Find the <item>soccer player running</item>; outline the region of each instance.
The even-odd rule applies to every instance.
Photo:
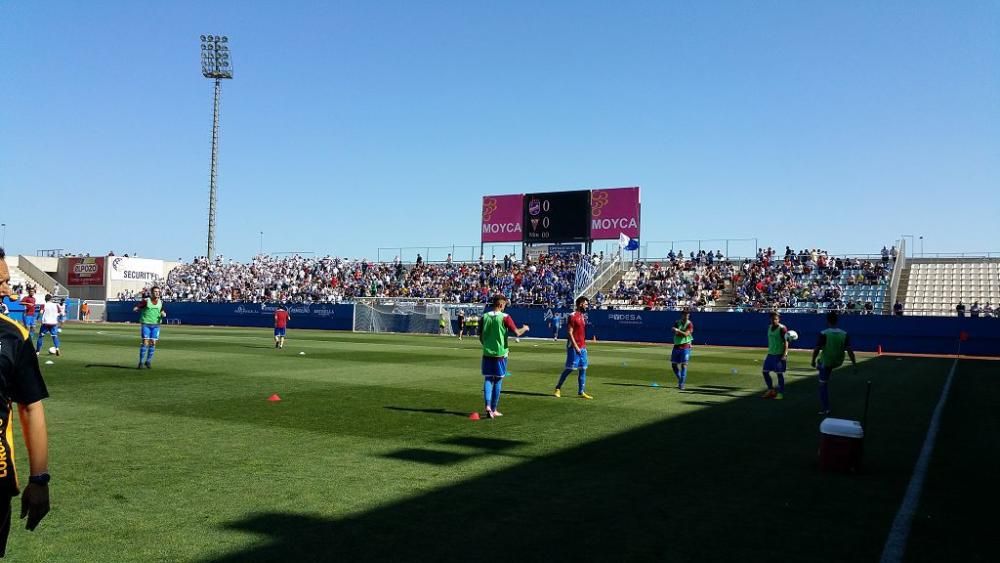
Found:
[[[503,379],[507,374],[507,362],[509,351],[507,340],[509,330],[519,337],[530,330],[528,325],[517,328],[512,318],[504,312],[508,300],[502,295],[495,295],[491,301],[491,311],[483,315],[478,338],[482,345],[482,356],[481,369],[484,380],[483,393],[486,409],[486,414],[491,418],[503,416],[497,409],[500,397]]]
[[[140,313],[141,333],[141,342],[137,370],[144,366],[151,370],[151,364],[155,351],[155,346],[159,339],[160,325],[162,319],[166,316],[159,286],[153,286],[150,290],[150,296],[142,300],[133,310]]]
[[[589,306],[589,301],[585,296],[577,297],[575,311],[568,317],[567,328],[568,335],[567,340],[567,352],[565,368],[559,378],[553,394],[557,398],[561,396],[561,388],[567,377],[574,369],[578,370],[578,397],[589,400],[593,398],[585,392],[586,372],[588,365],[588,354],[586,346],[586,336],[585,332],[586,320],[584,316]]]
[[[287,325],[291,317],[287,310],[280,304],[274,314],[274,331],[275,349],[283,349],[285,341]]]
[[[857,368],[855,355],[851,347],[849,336],[847,332],[837,327],[839,318],[836,312],[831,312],[827,314],[828,328],[820,333],[817,344],[812,355],[811,365],[818,369],[819,393],[822,409],[818,414],[823,415],[830,415],[829,384],[833,370],[842,365],[844,361],[845,353],[850,359],[855,372]]]
[[[35,292],[35,288],[30,285],[27,289],[27,295],[21,298],[20,302],[24,307],[25,309],[23,313],[23,323],[29,332],[29,336],[33,337],[33,331],[35,323],[36,305]]]
[[[672,325],[673,339],[673,347],[671,357],[671,366],[676,378],[678,382],[678,389],[684,390],[687,373],[687,369],[691,354],[694,326],[689,318],[690,314],[687,309],[681,311],[679,320]]]
[[[767,388],[762,398],[780,400],[784,398],[784,376],[787,366],[787,359],[789,343],[786,337],[788,330],[786,326],[780,323],[780,314],[773,311],[770,315],[770,323],[767,334],[768,340],[768,353],[763,364],[763,378]],[[777,377],[777,389],[775,390],[770,372],[774,371]]]
[[[64,314],[63,305],[53,301],[52,295],[48,294],[44,298],[45,302],[42,306],[41,315],[41,325],[36,343],[36,354],[40,354],[43,347],[44,338],[46,334],[51,335],[56,356],[61,356],[58,326],[61,318]]]

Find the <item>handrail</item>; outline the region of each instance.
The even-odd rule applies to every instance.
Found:
[[[18,268],[26,274],[35,282],[42,286],[43,289],[54,296],[68,296],[69,294],[67,290],[59,284],[57,280],[39,268],[24,255],[18,255]]]
[[[906,253],[905,238],[901,238],[899,242],[899,250],[896,263],[894,266],[890,282],[890,292],[888,305],[891,311],[891,309],[897,301],[899,288],[902,272],[906,266],[907,258]]]
[[[598,271],[591,283],[578,292],[573,299],[590,294],[596,288],[600,288],[617,274],[624,270],[624,259],[621,249],[616,254],[602,263],[602,269]]]

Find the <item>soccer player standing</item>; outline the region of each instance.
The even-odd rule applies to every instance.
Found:
[[[460,308],[457,312],[458,340],[462,340],[463,338],[465,327],[465,312]]]
[[[829,397],[829,383],[833,370],[843,365],[845,354],[850,358],[853,368],[857,369],[856,358],[851,346],[849,336],[847,332],[837,327],[839,319],[837,313],[831,312],[827,314],[828,328],[820,333],[817,344],[813,352],[811,366],[818,369],[819,393],[822,409],[818,414],[823,415],[829,415],[831,411]]]
[[[567,377],[574,369],[578,370],[578,397],[589,400],[593,397],[585,393],[586,371],[588,364],[588,354],[586,346],[586,336],[585,331],[586,323],[585,314],[589,306],[589,301],[586,297],[582,296],[575,301],[576,309],[569,317],[567,324],[567,354],[565,368],[559,378],[553,394],[556,398],[561,396],[561,388]]]
[[[39,368],[37,356],[32,349],[29,333],[7,316],[0,316],[0,405],[0,455],[3,459],[5,468],[0,474],[0,557],[4,557],[11,521],[11,501],[14,496],[21,494],[21,518],[27,517],[27,529],[33,531],[49,510],[47,429],[41,400],[49,396]],[[12,445],[12,403],[16,403],[29,460],[28,484],[23,491],[19,491]],[[9,294],[9,273],[5,263],[0,258],[0,300]]]
[[[153,286],[150,290],[150,296],[143,299],[133,310],[140,313],[141,333],[141,342],[137,369],[141,369],[144,364],[147,369],[151,368],[151,361],[155,352],[155,347],[159,339],[160,325],[162,318],[167,317],[161,297],[161,292],[159,286]]]
[[[678,381],[678,388],[682,390],[685,388],[687,369],[691,354],[692,347],[694,326],[689,317],[689,311],[685,309],[681,311],[680,319],[672,325],[673,339],[673,347],[671,357],[671,367]]]
[[[767,334],[768,340],[768,353],[763,364],[763,378],[767,388],[763,396],[766,399],[784,399],[784,374],[787,368],[788,342],[786,336],[788,331],[786,326],[780,323],[780,314],[773,311],[770,315],[770,323]],[[770,373],[774,371],[777,377],[777,388],[775,391]]]
[[[29,332],[29,336],[33,336],[33,328],[35,324],[36,305],[35,292],[35,288],[30,286],[27,289],[27,295],[21,298],[20,302],[25,308],[23,315],[23,323]]]
[[[492,419],[503,415],[497,410],[500,397],[503,379],[507,374],[507,364],[509,349],[507,341],[508,331],[512,332],[518,337],[530,330],[528,325],[517,328],[512,318],[504,312],[507,302],[506,298],[502,295],[495,295],[491,301],[491,311],[483,315],[479,335],[479,339],[482,345],[482,356],[481,369],[484,380],[483,392],[487,415]]]
[[[36,344],[36,354],[40,354],[43,347],[44,338],[46,334],[51,335],[56,356],[61,355],[58,326],[60,319],[64,314],[64,310],[62,305],[54,301],[52,295],[48,294],[45,297],[45,302],[42,306],[41,317],[41,325]]]
[[[280,304],[274,314],[274,331],[275,349],[283,349],[286,335],[287,324],[291,317],[287,310]]]

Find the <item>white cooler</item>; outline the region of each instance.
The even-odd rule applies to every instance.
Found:
[[[826,418],[821,423],[820,428],[821,438],[819,452],[819,466],[822,471],[853,472],[860,469],[864,431],[859,421],[833,418]]]

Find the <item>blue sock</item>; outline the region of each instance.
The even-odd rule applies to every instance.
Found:
[[[146,363],[150,363],[153,357],[155,350],[155,345],[147,347],[147,350]]]
[[[54,334],[52,337],[54,346],[58,349],[60,346],[60,341],[58,335]]]
[[[671,366],[674,374],[678,381],[680,380],[680,372],[677,364],[672,364]]]
[[[679,370],[679,383],[682,389],[686,381],[687,369],[687,364],[682,364]]]
[[[497,410],[498,405],[500,398],[502,387],[503,378],[496,378],[493,387],[491,401],[491,407],[494,411]]]
[[[830,411],[829,402],[829,397],[828,384],[821,382],[820,384],[819,393],[823,411]]]
[[[783,394],[784,390],[784,374],[779,372],[777,374],[778,388],[778,392]]]
[[[487,409],[491,409],[491,402],[493,393],[494,385],[491,377],[488,376],[484,378],[484,385],[483,389],[484,399],[484,403]]]
[[[767,389],[770,390],[773,388],[773,382],[769,372],[765,371],[764,370],[763,375],[763,376]]]
[[[568,376],[572,371],[572,369],[565,369],[560,376],[557,384],[556,389],[561,389],[562,386]]]
[[[578,394],[582,395],[585,391],[586,375],[586,368],[580,368],[578,376]]]
[[[139,352],[139,364],[143,363],[145,354],[146,352],[146,346],[144,345],[140,345]]]
[[[44,340],[44,335],[40,333],[36,341],[36,353],[40,353],[41,349],[42,349]]]

